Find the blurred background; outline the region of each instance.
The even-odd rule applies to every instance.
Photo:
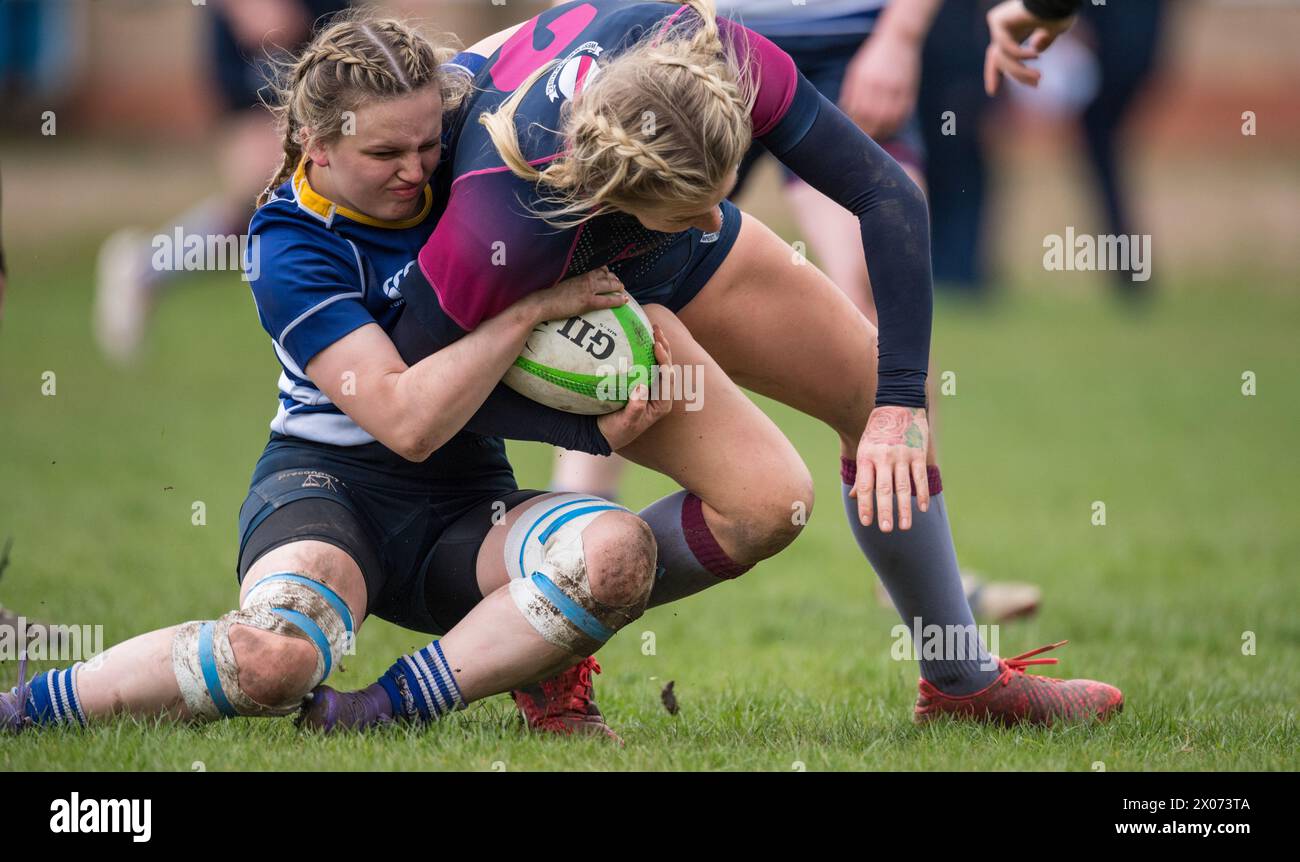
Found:
[[[214,21],[220,1],[198,5],[178,0],[3,0],[0,4],[0,62],[4,108],[0,121],[4,175],[5,233],[16,281],[29,274],[26,255],[58,224],[61,240],[99,237],[132,222],[150,228],[220,187],[221,134],[230,123],[215,76]],[[1153,234],[1159,280],[1175,291],[1181,277],[1249,271],[1281,281],[1300,267],[1297,229],[1300,56],[1300,7],[1291,0],[1174,0],[1166,3],[1150,77],[1142,81],[1123,119],[1121,161],[1135,232]],[[1092,48],[1060,59],[1073,84],[1036,103],[1009,97],[983,106],[955,95],[945,104],[943,83],[928,76],[921,108],[950,107],[959,113],[957,138],[969,141],[966,106],[979,110],[978,131],[988,165],[986,212],[979,238],[985,280],[996,273],[999,287],[1040,269],[1042,235],[1072,223],[1080,232],[1105,233],[1106,214],[1072,100],[1086,99]],[[545,4],[515,1],[445,0],[388,4],[400,13],[419,16],[434,29],[456,33],[466,44],[534,13]],[[984,33],[976,2],[949,2],[931,41],[926,72],[945,72],[933,55],[977,48]],[[783,201],[771,191],[776,174],[768,164],[768,181],[753,188],[746,207],[783,230]],[[41,135],[44,111],[55,111],[57,134]],[[1256,135],[1242,135],[1243,112],[1256,114]],[[1087,19],[1072,34],[1086,45],[1091,38]],[[1120,45],[1110,51],[1131,54],[1143,47]],[[1057,170],[1062,150],[1076,157]]]
[[[920,109],[930,146],[936,280],[935,373],[953,375],[940,407],[939,434],[949,510],[962,562],[993,577],[1032,582],[1045,590],[1042,614],[1001,637],[1007,655],[1070,636],[1069,670],[1125,684],[1133,708],[1157,708],[1184,748],[1117,738],[1112,757],[1132,767],[1295,768],[1294,694],[1300,687],[1300,543],[1295,434],[1300,415],[1300,2],[1248,0],[1111,1],[1116,15],[1159,6],[1160,18],[1117,30],[1100,3],[1047,59],[1044,91],[983,98],[978,73],[986,33],[979,3],[949,0],[927,46]],[[277,365],[245,284],[234,272],[184,273],[159,301],[148,331],[96,311],[97,269],[140,267],[139,243],[183,225],[191,232],[240,232],[280,150],[262,115],[235,106],[217,54],[241,39],[216,0],[0,0],[0,221],[9,274],[0,329],[0,552],[0,604],[57,620],[105,624],[108,644],[143,630],[224,613],[235,596],[236,515],[275,408]],[[658,713],[651,679],[674,674],[702,697],[764,691],[770,675],[802,674],[810,698],[884,698],[882,722],[904,715],[915,692],[912,670],[887,660],[892,612],[880,608],[839,514],[835,436],[808,418],[762,401],[807,459],[818,484],[819,514],[795,546],[738,585],[644,618],[673,649],[648,673],[632,636],[609,646],[613,711]],[[1079,233],[1150,235],[1152,277],[1138,287],[1123,274],[1045,270],[1044,238]],[[467,43],[540,11],[543,3],[447,0],[389,5]],[[801,239],[769,159],[738,202],[793,242]],[[388,625],[368,626],[352,681],[368,680],[415,638]],[[549,450],[511,444],[521,487],[546,485]],[[673,490],[662,477],[634,471],[624,497],[635,508]],[[312,16],[284,15],[271,0],[253,5],[291,31]],[[1002,754],[970,742],[971,766],[1007,765]],[[1243,632],[1259,634],[1259,662],[1243,661]],[[1059,767],[1059,752],[1037,752],[1030,765]],[[255,61],[261,37],[244,35],[244,59]],[[956,135],[942,135],[940,115],[956,111]],[[917,767],[930,756],[917,750],[892,765]],[[1095,523],[1095,502],[1107,504],[1106,524]]]

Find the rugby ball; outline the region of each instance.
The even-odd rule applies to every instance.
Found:
[[[595,310],[579,316],[545,322],[534,328],[521,354],[502,379],[506,385],[533,400],[557,409],[577,414],[598,415],[616,411],[626,404],[629,392],[638,384],[650,385],[651,369],[655,362],[652,325],[641,307],[629,297],[628,302],[620,307]]]

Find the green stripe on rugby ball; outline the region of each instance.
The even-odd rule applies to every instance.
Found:
[[[593,400],[621,405],[627,403],[624,399],[600,397],[601,390],[618,392],[633,385],[621,386],[618,372],[604,376],[572,372],[547,366],[520,355],[513,364],[522,371],[543,381]],[[608,309],[614,316],[627,339],[632,356],[627,378],[634,381],[648,381],[650,368],[655,364],[653,333],[642,322],[629,304]]]

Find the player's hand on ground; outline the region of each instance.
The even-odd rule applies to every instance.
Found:
[[[652,384],[648,386],[642,383],[633,387],[626,405],[618,411],[600,416],[597,421],[598,427],[611,448],[616,451],[631,443],[657,421],[672,411],[672,396],[675,389],[675,370],[672,364],[670,346],[664,332],[658,325],[654,325],[653,330],[656,365],[651,368]]]
[[[865,525],[871,525],[873,517],[878,521],[881,532],[891,532],[894,526],[894,496],[898,502],[898,528],[905,530],[910,528],[912,517],[912,491],[915,487],[917,505],[921,512],[929,511],[929,493],[926,466],[929,430],[925,409],[896,406],[882,406],[873,409],[857,450],[857,478],[850,495],[857,499],[860,520]]]
[[[846,71],[839,102],[841,109],[871,137],[878,140],[895,134],[915,109],[920,79],[920,43],[901,37],[881,33],[869,38],[854,56]]]
[[[607,268],[603,267],[562,281],[550,288],[532,293],[520,301],[535,323],[563,319],[580,315],[593,310],[616,307],[626,304],[628,297],[624,291],[622,282]]]
[[[1021,0],[1004,0],[986,14],[991,38],[986,53],[984,76],[986,92],[990,97],[997,93],[1002,75],[1006,75],[1024,84],[1037,87],[1042,72],[1027,65],[1025,61],[1035,59],[1053,43],[1056,38],[1072,26],[1077,16],[1054,20],[1042,19],[1027,10]]]

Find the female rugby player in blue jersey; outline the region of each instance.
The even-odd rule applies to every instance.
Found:
[[[812,480],[791,444],[736,387],[736,381],[826,421],[841,437],[843,495],[852,531],[909,626],[967,633],[938,657],[923,653],[917,721],[948,713],[979,720],[1051,722],[1065,718],[1106,718],[1123,705],[1119,689],[1089,680],[1059,681],[1026,675],[1026,666],[1054,659],[995,659],[978,640],[957,568],[936,466],[930,465],[925,398],[931,307],[928,224],[923,195],[891,158],[797,72],[790,57],[761,36],[715,16],[710,0],[673,4],[581,0],[556,7],[478,44],[458,61],[475,70],[475,91],[451,122],[445,211],[402,288],[408,307],[393,336],[409,361],[464,338],[522,296],[607,265],[668,334],[679,362],[705,371],[703,405],[681,405],[626,446],[597,439],[583,451],[604,455],[613,450],[677,480],[684,489],[641,512],[656,534],[661,570],[649,603],[661,604],[733,578],[792,542],[812,501]],[[857,216],[880,322],[879,333],[832,283],[766,228],[727,202],[742,158],[755,138],[801,179]]]
[[[260,201],[251,226],[260,260],[246,260],[259,316],[281,364],[279,409],[240,516],[240,608],[215,620],[189,622],[134,637],[89,662],[40,674],[0,696],[0,728],[16,730],[36,724],[78,724],[117,713],[197,719],[291,714],[344,656],[366,615],[445,637],[393,664],[366,705],[366,719],[431,718],[574,666],[590,670],[592,652],[644,609],[655,567],[654,537],[637,516],[597,498],[518,491],[501,440],[461,430],[477,412],[504,409],[491,394],[538,322],[620,304],[626,299],[614,277],[599,269],[520,298],[461,340],[408,368],[388,336],[404,313],[401,282],[436,221],[429,181],[439,160],[443,109],[458,100],[467,82],[428,41],[397,21],[355,17],[325,28],[288,69],[278,112],[286,128],[284,165]],[[665,400],[638,398],[596,428],[605,439],[627,442],[668,410]],[[320,696],[310,723],[328,728],[352,723],[348,705]],[[593,707],[579,718],[589,730],[607,731]],[[571,417],[524,405],[559,428]],[[656,353],[666,367],[671,359],[659,332]]]

